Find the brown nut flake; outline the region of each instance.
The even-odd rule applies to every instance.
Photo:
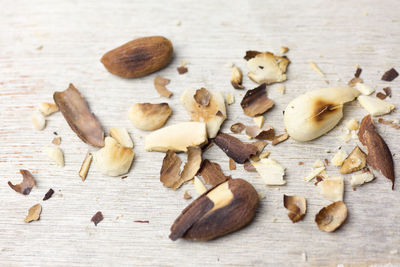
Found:
[[[254,138],[262,140],[273,140],[275,135],[275,133],[274,128],[269,125],[265,125],[260,129],[259,127],[255,126],[246,126],[246,134],[251,137]]]
[[[289,48],[285,46],[281,46],[281,54],[286,54],[289,50]]]
[[[160,180],[166,188],[167,187],[173,188],[175,184],[179,182],[180,178],[180,167],[182,162],[181,160],[174,151],[168,150],[163,160],[162,166],[160,172]]]
[[[51,198],[54,193],[54,191],[51,187],[45,195],[43,199],[43,201],[45,201]]]
[[[376,95],[376,97],[382,100],[383,100],[387,97],[386,94],[381,93],[383,92],[378,92]]]
[[[390,120],[386,120],[382,118],[379,118],[378,121],[378,123],[385,124],[383,125],[388,125],[395,129],[400,129],[400,124],[393,122],[395,121]]]
[[[363,83],[363,80],[361,78],[355,77],[356,78],[352,78],[348,83],[349,86],[353,87],[358,83]]]
[[[391,69],[385,72],[381,78],[381,80],[386,81],[393,81],[397,76],[398,78],[399,74],[394,68],[391,68]]]
[[[91,218],[91,221],[95,224],[93,225],[97,226],[97,224],[101,222],[104,218],[102,213],[103,212],[99,211]]]
[[[93,155],[88,151],[83,162],[82,163],[81,167],[79,171],[79,176],[80,176],[82,181],[85,181],[86,178],[93,158]]]
[[[289,138],[289,134],[285,133],[275,137],[272,141],[272,145],[274,146],[288,139]]]
[[[184,238],[190,240],[206,241],[235,231],[247,225],[254,217],[258,204],[258,194],[252,185],[242,179],[230,179],[203,194],[182,211],[181,215],[177,218],[171,228],[170,239],[175,241],[179,238]]]
[[[342,225],[345,221],[347,217],[347,208],[343,201],[337,201],[321,209],[315,218],[315,222],[316,222],[320,230],[322,230],[326,232],[332,232],[334,231]]]
[[[268,98],[266,92],[266,84],[264,83],[259,86],[251,90],[248,90],[240,103],[243,110],[246,115],[253,117],[261,115],[270,109],[275,105],[274,101]]]
[[[138,129],[146,131],[150,131],[158,129],[162,127],[166,122],[171,115],[172,111],[168,104],[169,103],[160,103],[156,104],[146,103],[136,103],[129,109],[128,113],[128,117],[132,124]]]
[[[202,164],[202,166],[199,172],[199,173],[203,178],[205,183],[211,185],[211,186],[215,186],[231,178],[229,177],[224,175],[219,164],[217,163],[212,162],[207,159],[205,159]]]
[[[184,199],[188,199],[187,200],[192,198],[192,197],[189,193],[187,189],[184,194]]]
[[[211,95],[207,89],[203,88],[197,90],[196,91],[193,97],[194,97],[195,101],[200,105],[204,106],[208,106],[210,103]]]
[[[343,164],[340,169],[340,173],[345,174],[352,173],[359,170],[363,169],[366,166],[367,156],[357,145],[345,160],[344,160]]]
[[[359,78],[361,74],[362,70],[361,68],[357,67],[356,71],[354,75],[355,78]]]
[[[199,170],[201,166],[202,158],[202,152],[201,148],[197,147],[189,147],[187,152],[188,156],[187,157],[187,161],[180,175],[180,179],[172,187],[174,190],[179,188],[182,184],[188,181],[192,180]]]
[[[232,70],[231,83],[232,86],[236,89],[244,89],[244,86],[242,84],[242,73],[240,69],[236,66],[234,66]]]
[[[28,214],[24,220],[24,222],[29,223],[33,221],[36,221],[40,219],[40,215],[42,210],[42,206],[40,204],[36,204],[29,209]]]
[[[144,76],[159,70],[166,66],[171,60],[173,53],[173,46],[169,39],[161,36],[153,36],[149,37],[138,38],[112,50],[103,55],[101,61],[107,70],[111,73],[120,77],[127,78],[132,78]]]
[[[391,88],[390,87],[386,87],[384,88],[383,89],[384,93],[385,91],[386,96],[391,98],[392,96]]]
[[[244,170],[245,170],[249,172],[257,172],[256,168],[255,168],[251,162],[247,160],[244,164],[243,166]]]
[[[53,96],[55,102],[59,108],[65,119],[71,128],[78,136],[82,141],[88,144],[98,147],[104,147],[104,132],[102,127],[100,123],[94,114],[90,110],[88,104],[84,98],[79,91],[75,88],[72,82],[69,86],[69,88],[61,92],[55,92]]]
[[[184,74],[188,72],[188,68],[184,66],[179,66],[181,67],[177,67],[177,70],[180,75]]]
[[[229,169],[232,170],[236,170],[236,164],[234,160],[230,158],[229,159]]]
[[[261,157],[261,154],[263,150],[268,143],[265,141],[258,141],[251,143],[251,144],[255,146],[256,146],[258,151],[257,152],[254,156],[253,156],[250,158],[254,161],[259,161]],[[267,157],[266,155],[265,157]]]
[[[238,139],[230,135],[223,133],[219,133],[214,140],[214,143],[224,151],[227,155],[227,156],[231,158],[237,163],[243,164],[251,155],[255,155],[256,154],[258,150],[256,149],[258,148],[253,145],[249,144],[245,144]]]
[[[22,182],[19,184],[14,185],[9,181],[8,180],[8,185],[15,191],[24,195],[29,195],[33,187],[36,186],[36,183],[33,176],[32,175],[28,170],[22,170],[21,168],[20,173],[22,174],[23,178]]]
[[[395,179],[393,158],[389,148],[386,143],[376,130],[371,115],[366,115],[363,119],[360,125],[358,135],[360,142],[368,148],[367,162],[373,169],[378,170],[387,178],[392,181],[392,190],[394,189],[394,185]]]
[[[231,125],[230,129],[232,133],[236,133],[237,134],[242,132],[246,127],[244,124],[240,123],[236,123],[232,125]]]
[[[283,199],[284,205],[285,208],[289,210],[288,216],[293,223],[295,223],[299,221],[305,216],[306,210],[306,200],[304,197],[292,196],[284,195]]]
[[[173,93],[166,88],[166,84],[167,86],[170,82],[170,80],[165,78],[159,77],[161,76],[156,76],[154,80],[154,86],[157,91],[160,95],[164,97],[169,98],[171,97]]]

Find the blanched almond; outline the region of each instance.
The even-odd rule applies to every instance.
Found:
[[[166,122],[172,113],[172,111],[167,103],[152,104],[150,103],[137,103],[132,106],[129,110],[128,115],[129,119],[136,128],[146,131],[150,131],[158,129],[162,127]]]
[[[128,131],[125,129],[127,128],[111,128],[109,132],[111,136],[112,137],[120,144],[125,147],[133,148],[133,143],[131,137],[130,138]]]
[[[353,174],[351,176],[350,181],[351,185],[353,188],[361,185],[365,183],[367,183],[371,181],[375,178],[374,174],[373,174],[369,171],[365,172],[364,172]]]
[[[342,165],[344,161],[347,157],[348,156],[347,153],[342,150],[339,150],[334,156],[331,161],[334,166],[342,166]]]

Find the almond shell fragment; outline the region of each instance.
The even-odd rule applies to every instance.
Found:
[[[217,163],[212,162],[207,159],[206,158],[203,162],[200,170],[199,173],[203,178],[206,184],[208,184],[212,186],[215,186],[231,178],[229,177],[224,175],[219,164]]]
[[[154,86],[157,91],[160,95],[164,97],[169,98],[171,97],[173,93],[166,88],[166,84],[167,86],[170,82],[170,80],[165,78],[159,77],[161,76],[156,76],[154,80]]]
[[[315,221],[318,226],[320,230],[327,232],[332,232],[334,231],[342,225],[345,221],[347,217],[347,208],[343,201],[337,201],[321,209],[315,218]]]
[[[270,109],[275,105],[274,101],[268,98],[266,92],[266,84],[264,83],[254,89],[250,90],[247,91],[240,104],[245,114],[249,116],[253,117],[261,115]]]
[[[284,207],[289,210],[288,216],[293,223],[295,223],[299,221],[305,216],[306,210],[306,200],[304,197],[292,196],[284,195],[283,201],[284,203]]]
[[[256,154],[258,150],[256,149],[258,148],[253,145],[249,144],[244,144],[243,142],[236,138],[230,135],[223,133],[219,133],[214,140],[214,143],[224,151],[227,155],[227,156],[231,158],[237,163],[243,164],[251,155],[255,155]]]
[[[15,191],[24,195],[29,195],[33,187],[36,186],[36,183],[34,178],[32,174],[27,170],[25,170],[21,169],[20,172],[23,177],[22,183],[14,185],[9,181],[8,180],[8,185]]]
[[[29,209],[28,214],[24,220],[24,222],[29,223],[33,221],[36,221],[40,219],[40,215],[42,210],[42,206],[40,204],[36,204]]]

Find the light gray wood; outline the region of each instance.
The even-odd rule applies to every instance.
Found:
[[[327,135],[309,143],[300,143],[290,140],[275,147],[266,147],[273,157],[286,167],[287,186],[266,187],[257,173],[244,172],[239,164],[236,171],[228,171],[228,157],[214,145],[203,157],[219,162],[226,174],[244,178],[253,184],[259,192],[267,196],[261,201],[255,220],[249,227],[214,241],[205,243],[168,240],[169,227],[189,201],[182,199],[186,189],[196,196],[192,183],[176,191],[164,188],[159,180],[159,171],[164,154],[145,152],[143,144],[145,133],[134,128],[127,119],[127,111],[134,102],[169,102],[174,112],[167,125],[190,119],[179,103],[179,95],[188,87],[203,88],[236,94],[236,103],[228,108],[229,117],[222,128],[226,133],[233,122],[252,123],[252,119],[243,114],[239,104],[245,91],[234,90],[230,84],[230,69],[223,65],[231,61],[247,72],[243,58],[246,49],[267,50],[278,53],[281,45],[290,47],[288,55],[290,62],[285,96],[276,91],[277,85],[267,87],[269,96],[276,101],[276,107],[265,115],[267,122],[283,133],[282,111],[290,100],[307,90],[327,86],[323,79],[310,69],[309,61],[313,59],[325,73],[331,85],[345,85],[354,73],[356,63],[363,68],[362,77],[367,83],[380,89],[389,85],[393,90],[392,103],[400,104],[400,77],[391,83],[380,81],[381,73],[394,66],[399,70],[400,42],[398,1],[353,0],[349,1],[130,1],[117,0],[109,1],[37,1],[1,0],[0,20],[0,168],[3,181],[0,187],[0,261],[2,266],[80,266],[95,265],[124,266],[128,265],[153,266],[256,266],[363,264],[400,264],[400,224],[399,185],[392,192],[390,182],[380,175],[376,180],[353,191],[346,175],[345,200],[349,210],[348,221],[338,232],[328,234],[319,230],[314,222],[315,213],[330,202],[323,199],[314,184],[302,181],[315,160],[333,157],[326,150],[335,151],[340,145],[349,153],[357,142],[342,143],[337,137],[343,127],[343,122]],[[40,102],[51,101],[54,90],[65,90],[70,82],[80,89],[104,127],[127,127],[135,143],[135,161],[127,179],[104,177],[92,167],[85,182],[81,182],[78,172],[87,150],[96,150],[81,142],[68,126],[60,113],[48,117],[46,130],[40,132],[32,129],[30,117]],[[164,35],[174,43],[175,55],[171,64],[156,74],[172,79],[168,88],[175,93],[171,99],[160,98],[153,87],[154,74],[138,79],[121,79],[108,73],[99,61],[103,53],[131,39],[150,35]],[[305,220],[293,225],[281,203],[283,193],[305,196],[309,202]],[[17,171],[22,168],[32,171],[38,183],[29,196],[23,196],[9,189],[6,181],[18,182],[22,179]],[[61,136],[66,165],[62,168],[52,165],[43,153],[44,147],[51,144],[54,130]],[[377,125],[395,156],[396,173],[399,174],[399,130]],[[29,207],[41,202],[43,210],[40,221],[27,224],[23,221]],[[354,103],[345,107],[345,119],[360,119],[367,113]],[[96,227],[89,220],[99,209],[106,218]],[[182,60],[190,62],[188,74],[178,75],[176,70]],[[46,202],[40,201],[50,187],[57,192]],[[330,176],[339,175],[337,167],[329,166],[327,171]],[[255,88],[255,84],[246,77],[243,82],[247,89]],[[400,119],[397,111],[384,118]],[[133,220],[150,220],[149,224],[134,223]],[[306,163],[298,167],[299,161]]]

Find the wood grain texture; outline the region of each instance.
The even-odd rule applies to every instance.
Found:
[[[319,231],[314,221],[315,214],[330,202],[322,198],[314,184],[302,181],[315,160],[333,157],[327,151],[336,151],[340,145],[349,153],[357,143],[353,140],[345,145],[337,139],[344,122],[326,135],[312,142],[300,143],[290,139],[274,147],[266,146],[273,158],[286,167],[287,186],[266,187],[257,173],[244,172],[241,165],[229,172],[227,156],[215,145],[202,156],[220,164],[225,174],[243,178],[253,184],[258,192],[267,195],[260,202],[255,221],[243,230],[211,242],[203,243],[184,241],[173,242],[168,238],[170,225],[190,201],[182,199],[187,188],[195,197],[193,185],[189,184],[176,191],[164,188],[158,179],[164,153],[145,152],[143,139],[146,133],[133,128],[127,117],[128,107],[137,102],[168,102],[174,111],[167,125],[188,120],[189,116],[179,103],[179,96],[188,86],[233,93],[237,102],[228,108],[228,118],[222,129],[228,133],[230,125],[236,122],[251,124],[253,119],[244,115],[239,104],[245,92],[233,89],[230,83],[230,69],[223,66],[232,61],[246,73],[244,54],[248,49],[278,52],[281,45],[289,46],[290,61],[285,96],[278,93],[277,85],[267,86],[268,95],[277,103],[266,115],[266,122],[277,128],[277,134],[283,133],[282,111],[291,99],[308,90],[326,86],[325,81],[308,66],[311,59],[325,72],[330,85],[344,85],[354,75],[356,63],[364,69],[361,76],[367,83],[380,89],[389,85],[393,90],[393,97],[388,100],[398,105],[400,101],[399,78],[390,83],[381,81],[380,76],[391,67],[399,69],[400,37],[397,1],[354,0],[344,1],[270,1],[131,1],[127,0],[99,1],[2,0],[0,22],[0,164],[2,180],[0,188],[0,261],[2,266],[128,266],[278,266],[400,263],[400,222],[399,185],[392,191],[388,180],[379,175],[375,181],[354,191],[350,187],[349,178],[345,176],[345,199],[349,212],[348,222],[338,231],[330,234]],[[107,131],[112,127],[127,127],[134,140],[136,158],[127,179],[104,177],[92,167],[85,182],[81,181],[78,172],[87,150],[97,150],[83,143],[70,129],[59,112],[48,117],[46,130],[40,132],[33,130],[30,117],[41,101],[51,101],[53,92],[66,89],[71,81],[80,90]],[[164,35],[174,43],[174,59],[167,68],[146,77],[131,80],[118,78],[108,73],[100,62],[101,56],[107,51],[135,38],[150,35]],[[307,197],[308,209],[304,220],[294,225],[290,220],[282,202],[283,194]],[[63,169],[50,163],[43,152],[45,145],[51,145],[54,130],[61,136],[66,165]],[[23,196],[8,188],[7,181],[20,182],[20,168],[31,170],[38,183],[29,196]],[[400,173],[400,156],[399,131],[386,126],[376,125],[394,154],[396,173]],[[168,87],[175,94],[169,99],[159,97],[153,86],[153,79],[157,74],[172,80]],[[43,208],[40,221],[25,224],[23,220],[29,208],[39,202]],[[354,103],[345,107],[345,119],[354,118],[360,119],[367,113]],[[190,62],[188,73],[179,76],[176,70],[182,60]],[[89,220],[100,209],[105,219],[95,227]],[[55,189],[54,197],[44,202],[40,201],[49,188]],[[243,84],[248,90],[257,86],[245,76]],[[327,171],[330,176],[340,175],[337,168],[329,166]],[[396,111],[384,118],[400,119]],[[134,223],[133,220],[149,220],[150,224]],[[245,141],[244,135],[235,135]],[[308,256],[303,262],[303,253]]]

